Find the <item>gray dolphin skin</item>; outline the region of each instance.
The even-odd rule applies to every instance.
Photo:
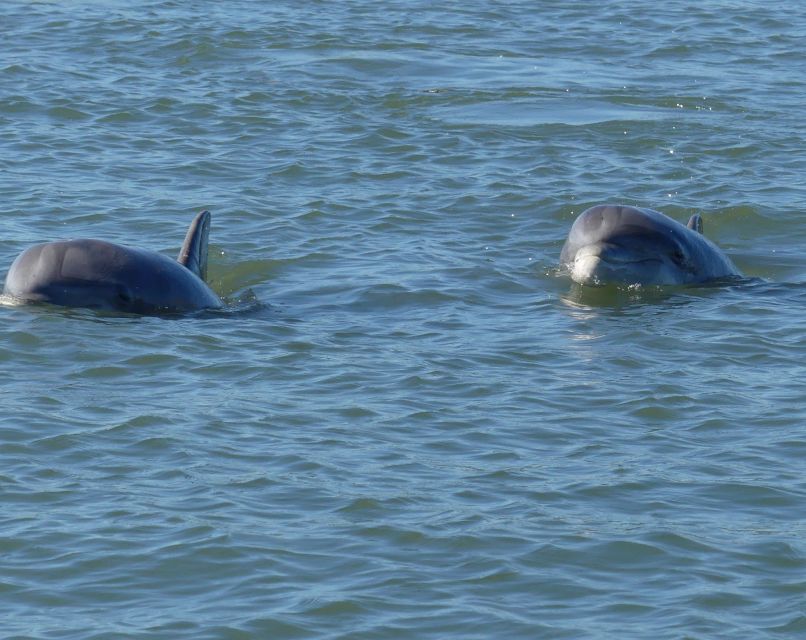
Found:
[[[649,209],[618,205],[598,205],[584,211],[573,224],[561,253],[560,262],[575,282],[585,285],[630,284],[655,285],[677,285],[699,283],[741,275],[726,255],[702,234],[702,221],[699,215],[693,215],[686,226],[659,212]]]
[[[192,221],[176,261],[158,252],[123,246],[100,240],[82,239],[44,243],[30,247],[15,259],[6,277],[4,293],[23,302],[41,302],[70,307],[83,307],[141,314],[179,313],[223,307],[222,301],[205,283],[211,213],[203,210]]]

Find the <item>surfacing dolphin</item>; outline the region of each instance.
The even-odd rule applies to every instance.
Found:
[[[24,302],[42,302],[71,307],[83,307],[143,314],[176,313],[223,307],[222,300],[205,284],[211,215],[209,211],[201,211],[191,223],[176,261],[156,251],[127,247],[100,240],[82,239],[44,243],[30,247],[15,259],[6,277],[4,293]]]
[[[659,212],[649,209],[618,205],[598,205],[584,211],[573,224],[561,253],[560,265],[568,270],[573,280],[584,285],[629,284],[658,285],[676,285],[696,283],[741,275],[731,261],[717,246],[702,235],[702,221],[699,215],[693,215],[686,226]]]

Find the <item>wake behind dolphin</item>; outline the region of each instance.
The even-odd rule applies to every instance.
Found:
[[[661,285],[675,285],[697,283],[741,275],[727,256],[702,234],[702,221],[699,215],[693,215],[686,226],[659,212],[649,209],[618,205],[598,205],[584,211],[573,224],[561,253],[560,262],[575,282],[585,285],[626,284]]]
[[[101,240],[85,239],[52,242],[31,246],[15,259],[6,277],[4,294],[24,302],[42,302],[71,307],[83,307],[143,314],[176,313],[223,307],[223,303],[205,282],[207,268],[208,242],[211,215],[209,211],[201,211],[191,223],[176,261],[158,252],[123,246]]]

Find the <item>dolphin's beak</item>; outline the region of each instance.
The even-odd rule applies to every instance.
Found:
[[[600,245],[590,245],[580,249],[577,253],[571,266],[571,276],[574,281],[580,284],[587,285],[596,285],[601,283],[597,275],[601,273],[604,266],[604,262],[602,258],[602,249]]]

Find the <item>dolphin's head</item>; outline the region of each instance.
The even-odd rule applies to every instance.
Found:
[[[561,254],[561,263],[569,272],[573,280],[583,285],[628,284],[660,285],[667,284],[683,284],[698,279],[695,266],[696,256],[692,254],[697,245],[691,242],[691,234],[699,234],[659,212],[627,206],[599,205],[584,211],[574,222]]]

